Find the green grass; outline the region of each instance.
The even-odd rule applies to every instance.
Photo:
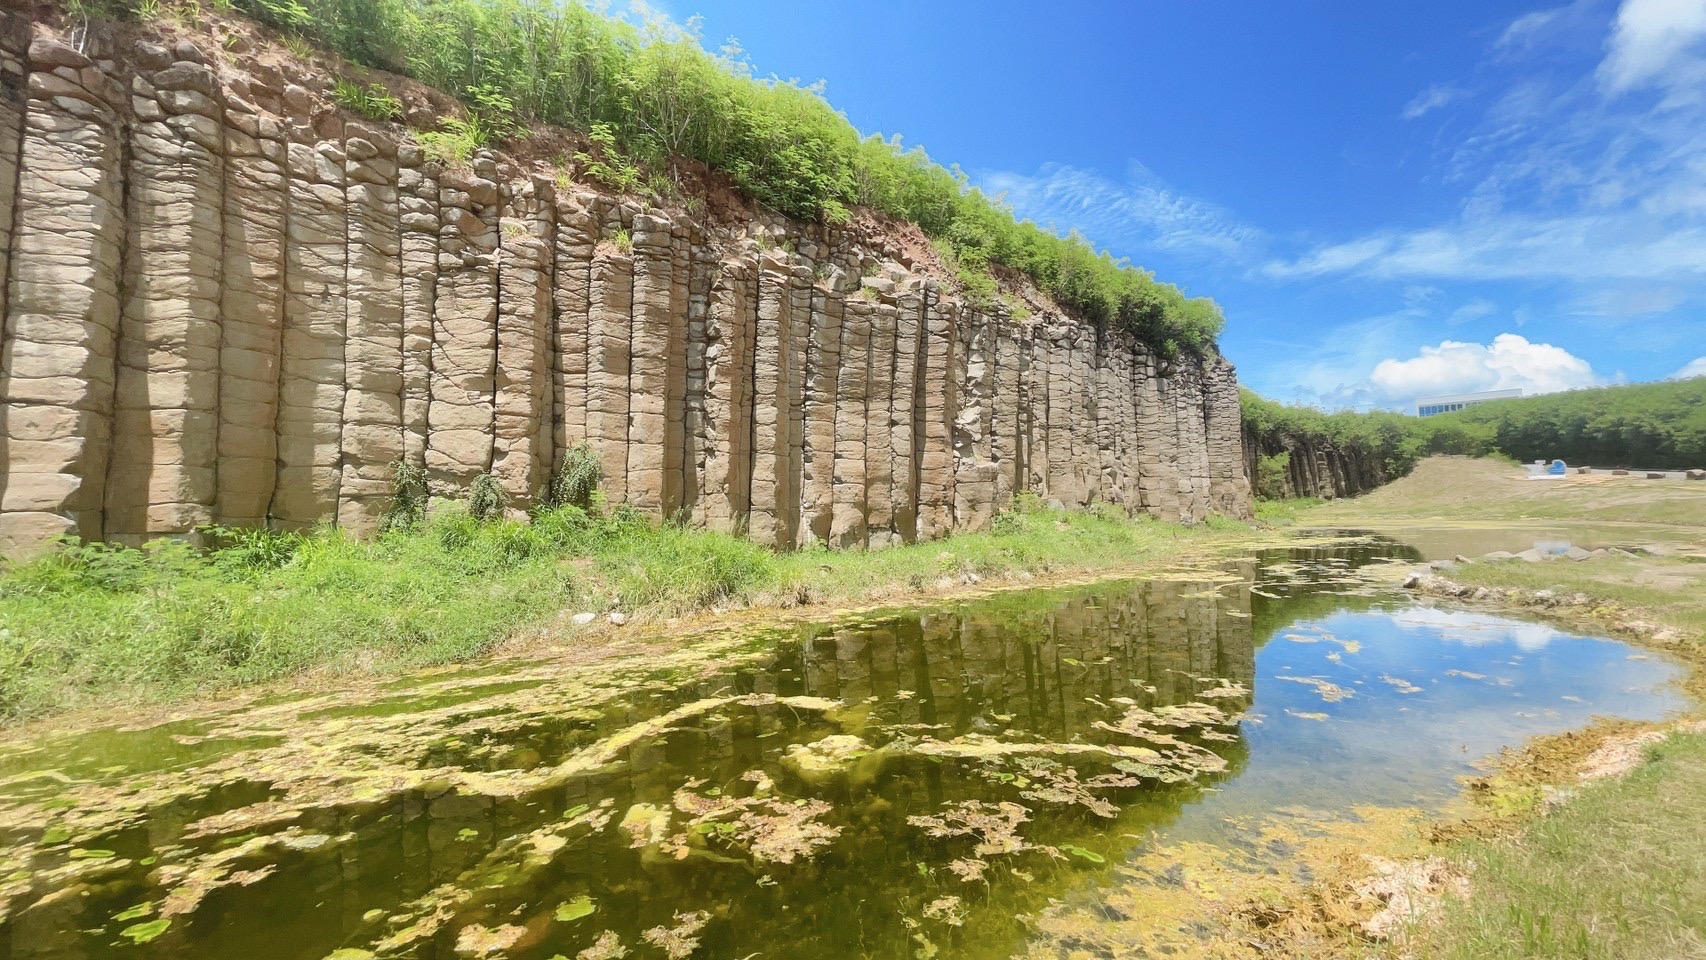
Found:
[[[1184,543],[1250,533],[1244,526],[1221,520],[1188,528],[1103,510],[1056,513],[1025,497],[988,532],[871,552],[810,550],[780,555],[733,536],[654,523],[631,510],[587,511],[572,505],[542,511],[531,523],[472,517],[461,507],[361,542],[333,529],[301,535],[215,529],[216,547],[204,551],[167,539],[139,549],[72,544],[0,575],[0,722],[28,719],[100,704],[173,701],[193,693],[305,674],[387,673],[476,658],[524,628],[558,625],[561,612],[621,610],[636,621],[656,620],[721,606],[896,603],[987,578],[1121,569],[1174,553]],[[551,640],[573,644],[572,628],[564,627]]]
[[[1298,498],[1264,499],[1255,501],[1255,516],[1259,522],[1274,526],[1287,526],[1294,525],[1302,515],[1326,502],[1319,498],[1302,497]]]
[[[1706,956],[1706,802],[1706,735],[1678,734],[1654,748],[1650,760],[1627,778],[1585,786],[1578,796],[1526,830],[1520,840],[1469,841],[1455,851],[1455,859],[1471,866],[1472,897],[1463,901],[1449,900],[1441,922],[1425,932],[1413,956],[1443,960],[1500,960],[1504,958],[1660,959]]]
[[[312,670],[336,673],[390,671],[468,659],[488,650],[523,624],[544,621],[565,608],[648,610],[702,605],[741,595],[775,577],[774,555],[730,536],[655,527],[637,515],[620,511],[599,518],[565,506],[542,515],[533,523],[479,520],[454,511],[415,529],[394,530],[366,543],[332,530],[303,536],[228,532],[231,544],[203,553],[175,541],[157,541],[140,550],[101,545],[71,546],[21,566],[0,579],[0,719],[15,720],[116,700],[169,701],[195,691],[272,679]]]
[[[1376,526],[1383,522],[1430,521],[1486,521],[1498,523],[1531,520],[1602,525],[1641,524],[1676,528],[1679,536],[1706,540],[1706,482],[1679,480],[1649,480],[1639,477],[1571,476],[1562,481],[1528,481],[1524,468],[1502,457],[1434,456],[1421,461],[1409,475],[1362,496],[1327,504],[1309,513],[1308,522]]]
[[[1227,532],[1250,533],[1243,525],[1218,519],[1194,528],[1165,523],[1147,517],[1129,518],[1116,509],[1097,508],[1081,511],[1054,511],[1041,506],[1035,497],[1020,495],[1014,509],[998,517],[989,532],[956,535],[940,540],[875,551],[804,550],[779,557],[780,582],[785,592],[805,591],[811,598],[828,603],[916,595],[918,591],[1020,574],[1044,574],[1129,568],[1145,560],[1167,556],[1184,543],[1209,539]]]

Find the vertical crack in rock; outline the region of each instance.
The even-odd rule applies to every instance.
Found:
[[[590,277],[589,342],[587,366],[587,433],[602,467],[604,489],[612,503],[627,499],[628,455],[630,318],[632,313],[633,260],[610,242],[600,242],[594,252]]]
[[[710,336],[712,287],[717,265],[701,224],[693,223],[688,228],[686,248],[690,272],[687,280],[686,351],[685,363],[686,389],[684,404],[683,496],[690,509],[691,522],[699,527],[708,524],[708,505],[706,493],[710,485],[709,473],[713,442],[708,420],[710,365]]]
[[[287,84],[283,93],[287,118],[287,163],[290,212],[285,261],[285,300],[278,438],[278,471],[272,509],[274,524],[283,529],[303,529],[336,517],[341,479],[342,442],[341,427],[345,398],[347,213],[345,195],[345,155],[341,136],[323,140],[316,129],[312,94],[296,84]]]
[[[225,174],[223,214],[224,251],[219,382],[219,421],[216,515],[221,523],[259,528],[267,523],[277,474],[277,420],[284,298],[284,254],[287,231],[286,145],[280,115],[282,86],[275,76],[225,76]]]
[[[435,379],[433,368],[436,287],[435,280],[438,271],[441,216],[436,165],[426,163],[418,147],[412,144],[398,145],[399,281],[403,359],[403,390],[401,404],[402,458],[416,467],[425,466],[430,418],[430,388]]]
[[[843,300],[831,289],[821,284],[807,289],[810,300],[810,325],[806,357],[803,456],[803,515],[800,536],[802,543],[826,543],[831,540],[834,515],[834,475],[837,423],[838,386],[842,363],[842,344]]]
[[[870,300],[861,296],[844,300],[838,332],[839,367],[834,414],[834,446],[831,476],[832,511],[828,543],[837,548],[854,548],[867,546],[868,474],[867,432],[869,423],[869,388],[871,373],[871,337],[876,309]]]
[[[551,395],[550,320],[552,315],[551,266],[554,259],[555,204],[553,183],[541,177],[505,178],[501,193],[497,329],[494,371],[494,449],[491,469],[517,506],[525,506],[544,486],[551,463]]]
[[[557,395],[554,404],[556,467],[561,465],[563,454],[574,445],[590,440],[588,363],[589,351],[591,268],[596,237],[591,198],[573,195],[562,182],[556,195],[555,280],[553,290],[557,341],[554,348],[554,379]]]
[[[26,112],[28,65],[26,61],[31,35],[30,22],[21,15],[0,11],[0,356],[4,356],[9,277],[13,251],[15,217],[21,168],[20,157]],[[0,498],[4,497],[5,471],[0,470]],[[4,436],[3,423],[0,423],[0,436]]]

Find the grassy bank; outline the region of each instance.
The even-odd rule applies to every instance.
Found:
[[[1473,865],[1471,897],[1447,902],[1441,921],[1424,932],[1412,955],[1443,960],[1501,960],[1505,958],[1620,958],[1634,960],[1706,956],[1706,832],[1699,828],[1706,815],[1706,734],[1675,734],[1652,749],[1647,761],[1629,776],[1584,787],[1572,800],[1526,827],[1518,836],[1460,842],[1451,853],[1460,864]]]
[[[1168,555],[1185,543],[1223,538],[1248,528],[1219,522],[1188,528],[1106,512],[1055,512],[1024,499],[987,532],[873,552],[810,550],[780,555],[730,536],[651,522],[634,513],[558,507],[528,521],[475,519],[460,509],[365,542],[329,530],[303,536],[216,530],[217,549],[199,550],[168,540],[139,549],[72,545],[0,575],[0,722],[27,719],[98,704],[168,702],[200,691],[312,673],[385,673],[476,658],[525,628],[545,636],[548,644],[575,645],[577,629],[567,614],[618,612],[635,624],[717,607],[848,603],[911,598],[987,579],[1119,569]]]
[[[1566,744],[1538,744],[1531,753],[1539,767],[1523,770],[1524,757],[1511,758],[1515,776],[1525,783],[1549,781],[1574,795],[1550,811],[1533,802],[1542,794],[1530,786],[1518,816],[1498,816],[1474,829],[1446,831],[1470,838],[1443,841],[1436,850],[1471,882],[1467,899],[1448,898],[1438,920],[1423,927],[1404,953],[1420,958],[1652,958],[1706,955],[1706,833],[1699,829],[1706,801],[1706,735],[1673,731],[1628,777],[1582,785],[1576,782],[1577,761],[1604,735],[1629,736],[1628,725],[1607,724]],[[1570,621],[1583,630],[1620,633],[1665,650],[1694,667],[1687,686],[1698,693],[1706,670],[1706,484],[1626,478],[1572,478],[1563,482],[1529,482],[1509,463],[1449,457],[1423,460],[1410,476],[1364,497],[1300,511],[1298,523],[1368,527],[1402,536],[1408,531],[1535,524],[1550,530],[1629,530],[1632,537],[1660,539],[1657,552],[1617,552],[1581,561],[1470,561],[1443,571],[1452,582],[1509,590],[1510,602],[1533,601],[1542,616]],[[1592,604],[1551,606],[1547,594],[1590,596]],[[1549,746],[1567,754],[1567,762],[1546,764]],[[1493,800],[1501,815],[1513,809],[1508,797]],[[1660,629],[1626,629],[1636,620]]]
[[[1359,497],[1321,506],[1301,517],[1305,522],[1336,525],[1401,526],[1425,523],[1479,521],[1506,524],[1535,520],[1559,523],[1591,522],[1597,525],[1644,524],[1669,527],[1674,537],[1706,542],[1706,482],[1625,477],[1572,475],[1561,481],[1529,481],[1524,468],[1501,459],[1440,456],[1422,460],[1407,477]]]

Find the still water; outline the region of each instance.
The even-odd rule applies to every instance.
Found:
[[[1358,805],[1443,806],[1478,759],[1538,734],[1582,726],[1594,715],[1658,719],[1682,705],[1668,686],[1680,669],[1621,644],[1384,593],[1353,574],[1358,566],[1417,554],[1391,541],[1368,541],[1340,548],[1281,551],[1151,579],[1028,592],[735,637],[713,636],[621,676],[539,662],[433,674],[358,693],[294,694],[138,728],[115,727],[0,747],[0,958],[183,957],[319,960],[326,957],[701,958],[1007,957],[1025,953],[1051,900],[1095,903],[1123,877],[1117,868],[1164,839],[1236,844],[1242,818],[1277,808],[1347,810]]]

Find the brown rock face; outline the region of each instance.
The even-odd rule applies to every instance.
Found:
[[[985,527],[1020,492],[1075,506],[1098,502],[1179,521],[1250,511],[1235,375],[1219,357],[1162,359],[1133,339],[1049,309],[1018,318],[1001,305],[972,306],[909,259],[896,239],[871,226],[838,228],[771,217],[720,225],[611,196],[484,150],[461,170],[426,159],[405,129],[348,118],[327,100],[324,83],[212,45],[134,43],[92,31],[75,50],[46,25],[6,12],[0,21],[0,553],[24,553],[61,534],[134,542],[214,523],[296,530],[325,522],[366,533],[385,510],[395,461],[422,464],[437,495],[458,496],[477,475],[491,473],[526,507],[573,444],[591,443],[611,501],[779,546],[878,547]]]

